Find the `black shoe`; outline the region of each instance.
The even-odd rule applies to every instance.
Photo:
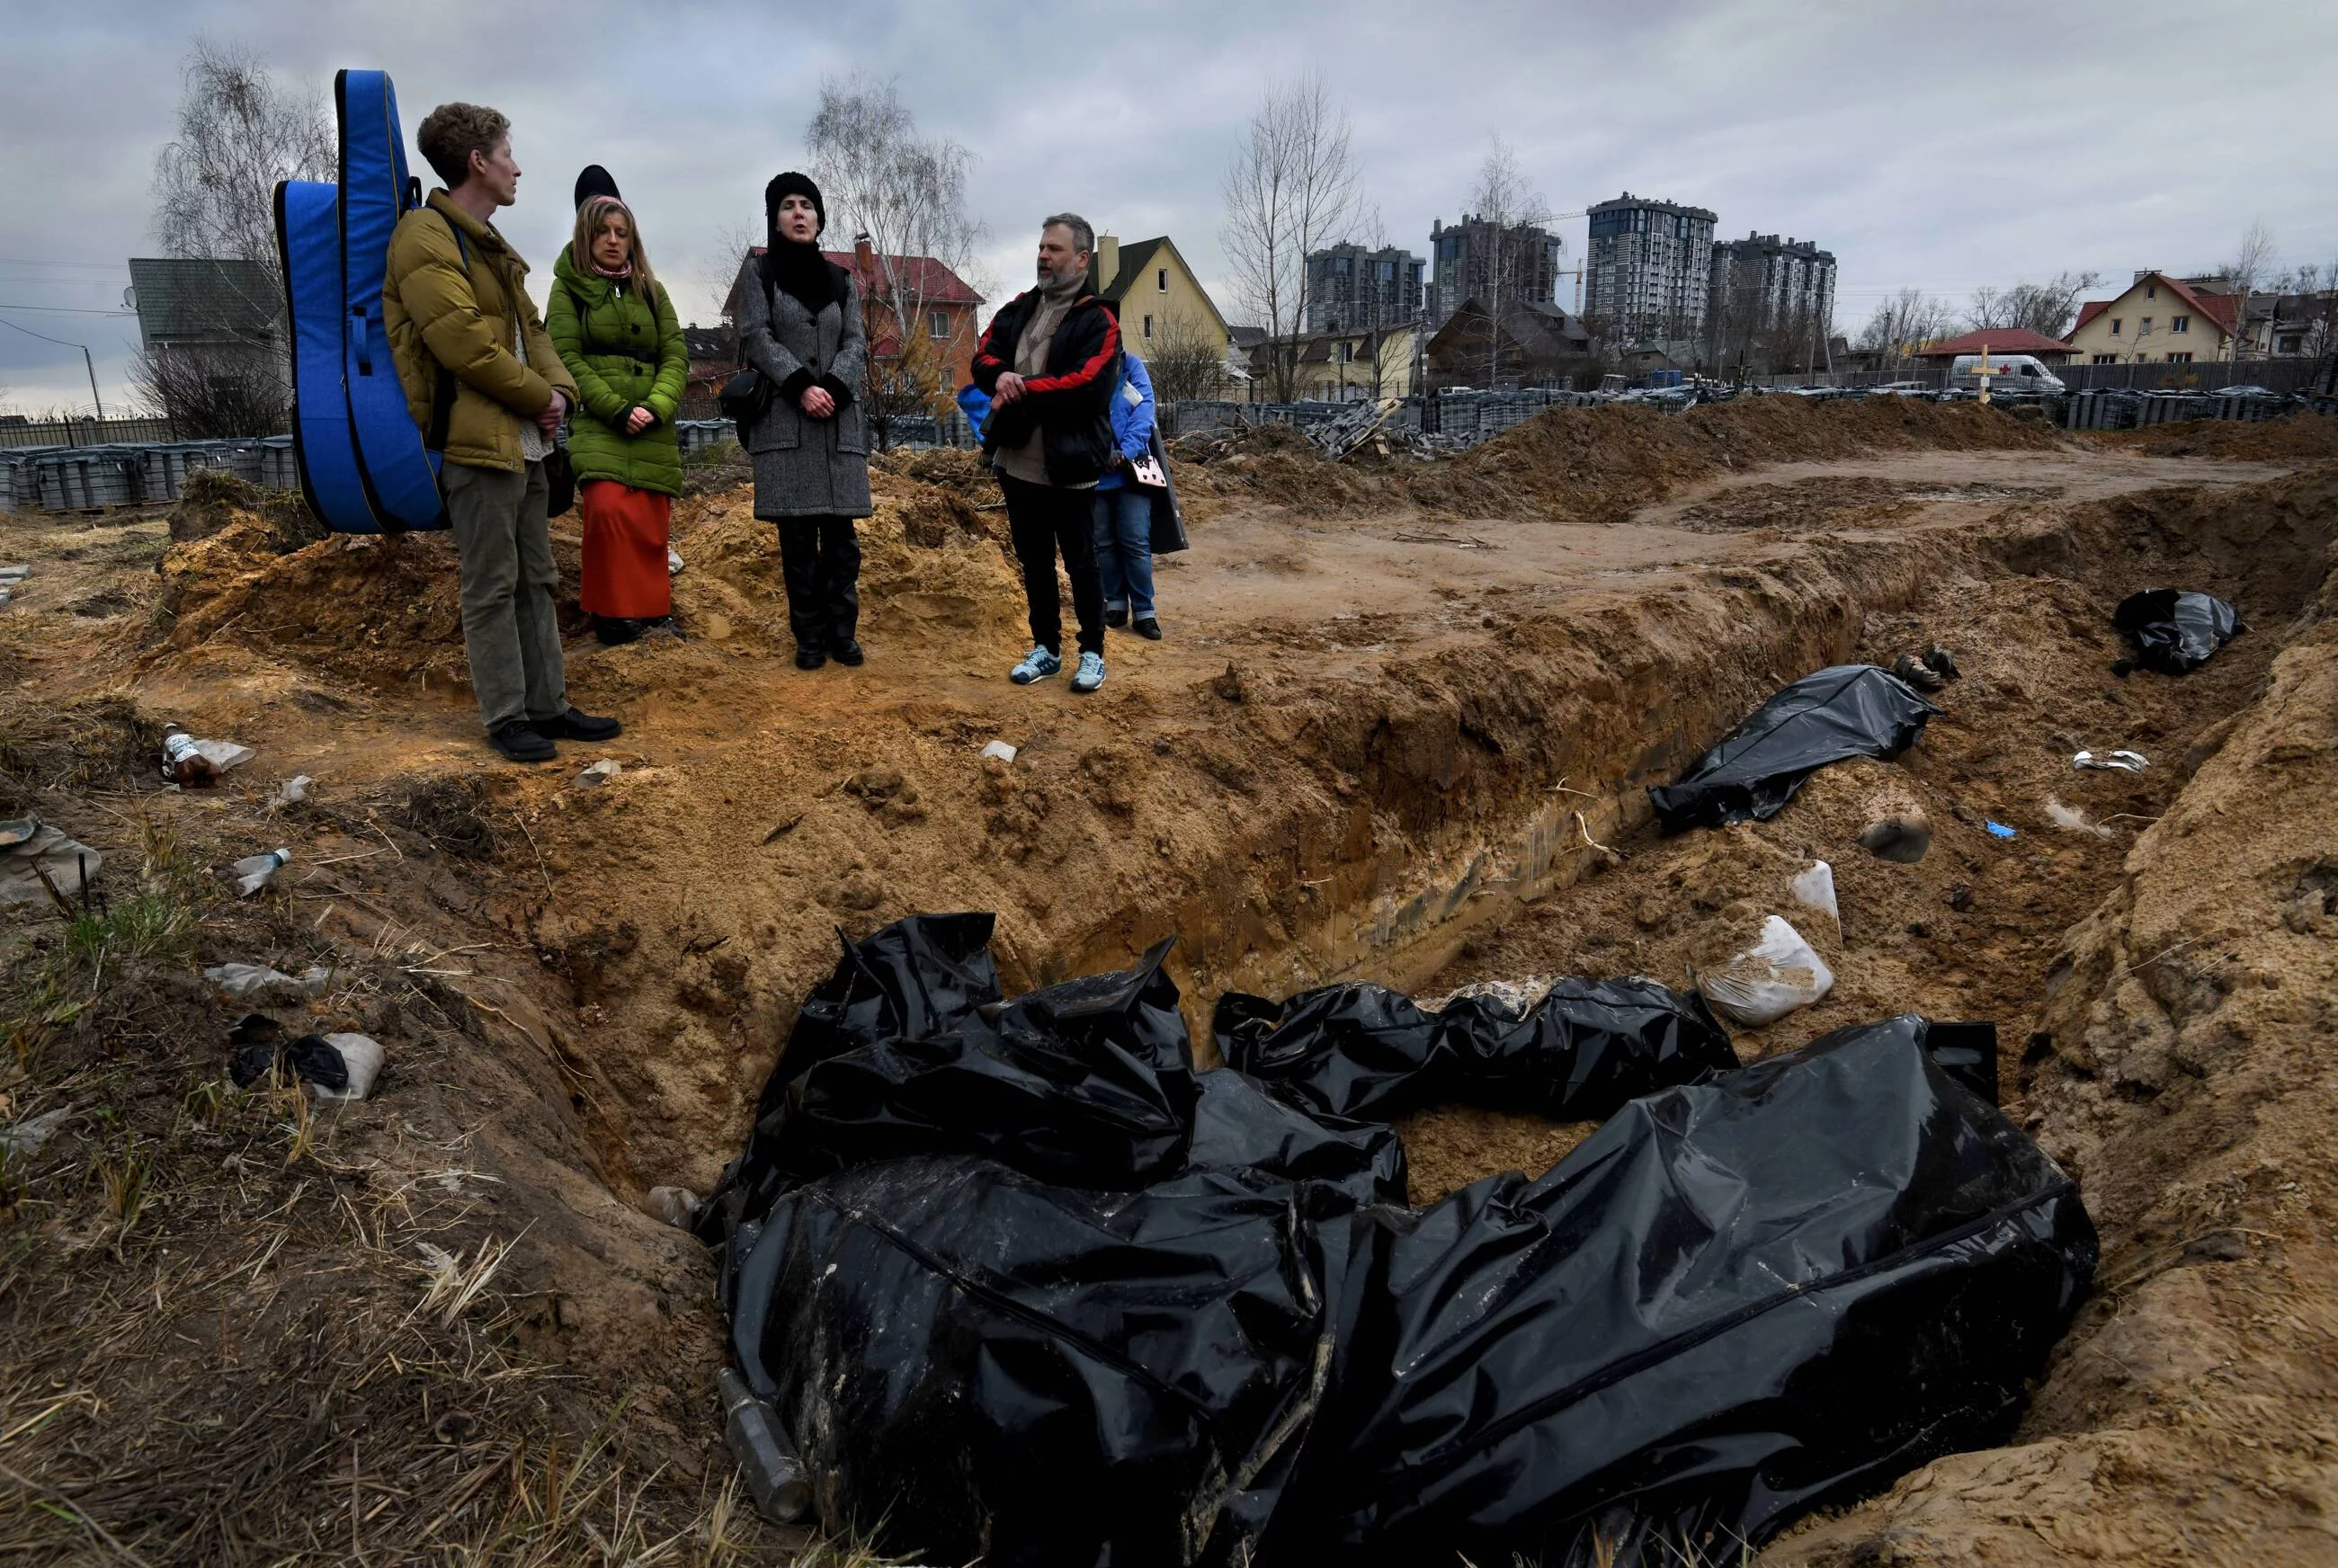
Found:
[[[820,669],[827,661],[827,654],[820,649],[806,645],[799,645],[794,657],[794,663],[799,670],[811,671]]]
[[[1164,634],[1158,620],[1150,616],[1134,622],[1134,631],[1142,637],[1151,641],[1162,641]]]
[[[599,616],[593,616],[593,628],[595,638],[604,646],[624,645],[638,640],[643,634],[644,623],[637,620]]]
[[[684,633],[672,616],[649,621],[642,623],[642,637],[646,640],[656,639],[668,639],[678,642],[685,641]]]
[[[533,720],[529,721],[535,730],[546,737],[589,742],[601,742],[617,738],[623,731],[622,723],[614,718],[586,715],[571,705],[561,714],[549,719]]]
[[[1105,613],[1105,623],[1108,628],[1118,629],[1125,627],[1129,621],[1128,612],[1124,609],[1108,609]]]
[[[830,649],[831,655],[839,664],[850,667],[858,667],[865,663],[865,652],[856,640],[849,640]]]
[[[511,720],[498,727],[489,734],[490,745],[507,760],[519,763],[534,763],[555,760],[557,753],[553,741],[526,720]]]

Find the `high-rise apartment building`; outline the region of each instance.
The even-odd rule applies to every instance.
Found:
[[[1836,270],[1835,258],[1812,241],[1749,233],[1745,240],[1722,242],[1714,246],[1707,313],[1706,352],[1712,364],[1773,368],[1814,362],[1824,354],[1832,321]]]
[[[1433,220],[1430,241],[1434,270],[1428,291],[1428,319],[1431,328],[1440,326],[1473,297],[1498,313],[1513,304],[1555,303],[1562,254],[1561,241],[1540,227],[1525,223],[1504,226],[1481,217],[1465,216],[1452,227]]]
[[[1374,250],[1351,242],[1312,252],[1305,258],[1308,290],[1305,327],[1308,331],[1354,330],[1400,325],[1417,319],[1422,309],[1424,260],[1394,246]]]
[[[1628,192],[1589,208],[1583,315],[1618,339],[1673,341],[1701,338],[1710,293],[1714,213],[1707,210],[1633,196]]]

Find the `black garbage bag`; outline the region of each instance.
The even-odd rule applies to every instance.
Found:
[[[1164,939],[1134,969],[1077,979],[969,1012],[920,1039],[903,1034],[828,1056],[791,1081],[778,1110],[763,1121],[778,1166],[799,1181],[860,1164],[922,1153],[971,1152],[987,1155],[1035,1177],[1073,1186],[1130,1188],[1174,1175],[1184,1167],[1196,1094],[1189,1034],[1178,1007],[1178,988],[1161,968],[1171,944]]]
[[[1636,975],[1610,980],[1562,979],[1523,1013],[1495,995],[1463,995],[1432,1014],[1401,994],[1369,984],[1349,983],[1301,993],[1283,1004],[1233,992],[1220,998],[1212,1028],[1227,1063],[1259,1079],[1271,1092],[1317,1115],[1384,1122],[1430,1105],[1459,1101],[1565,1121],[1603,1118],[1633,1098],[1739,1064],[1727,1035],[1697,993],[1684,994]]]
[[[1408,1169],[1402,1142],[1393,1127],[1311,1113],[1275,1098],[1252,1079],[1230,1068],[1202,1073],[1188,1164],[1194,1168],[1253,1172],[1287,1181],[1307,1182],[1338,1195],[1339,1206],[1403,1205],[1408,1201]],[[1310,1212],[1326,1211],[1319,1194],[1311,1196]]]
[[[990,973],[987,955],[970,964],[971,926],[916,930],[908,920],[870,938],[898,962],[870,966],[866,953],[850,950],[838,975],[877,973],[869,998],[814,1015],[810,1064],[799,1068],[801,1024],[781,1057],[748,1150],[702,1211],[726,1227],[760,1213],[785,1187],[854,1166],[923,1153],[982,1152],[1038,1178],[1068,1185],[1125,1189],[1162,1179],[1184,1170],[1198,1090],[1176,986],[1162,968],[1171,942],[1160,942],[1135,969],[1070,980],[1003,1004],[974,1000]],[[886,1027],[905,1019],[904,1032],[854,1044],[855,1034]]]
[[[2174,589],[2158,589],[2136,593],[2122,600],[2114,611],[2113,626],[2131,638],[2137,649],[2137,663],[2170,675],[2183,675],[2206,662],[2221,647],[2245,628],[2235,605],[2205,593]]]
[[[1835,1033],[1809,1048],[1634,1102],[1539,1181],[1496,1176],[1419,1212],[1370,1209],[1317,1227],[1337,1346],[1330,1388],[1259,1560],[1264,1563],[1508,1561],[1515,1552],[1549,1566],[1596,1560],[1734,1562],[1808,1509],[1863,1493],[1940,1453],[1999,1437],[2091,1281],[2097,1241],[2072,1183],[2017,1127],[1933,1064],[1922,1019],[1902,1017]]]
[[[928,1563],[1166,1566],[1235,1561],[1270,1514],[1319,1393],[1330,1350],[1295,1188],[1261,1176],[1198,1170],[1135,1192],[1053,1188],[986,1160],[954,1155],[889,1161],[848,1171],[783,1193],[761,1225],[743,1228],[732,1345],[750,1386],[772,1403],[808,1469],[821,1524]]]
[[[1898,755],[1920,737],[1929,719],[1943,711],[1890,672],[1868,664],[1823,668],[1777,692],[1726,738],[1712,748],[1673,784],[1648,790],[1662,831],[1668,833],[1774,817],[1817,769],[1854,757],[1886,759]]]

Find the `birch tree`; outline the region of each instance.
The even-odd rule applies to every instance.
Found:
[[[1347,114],[1332,103],[1320,75],[1309,74],[1291,83],[1270,83],[1230,162],[1223,181],[1225,217],[1222,233],[1238,308],[1268,333],[1252,363],[1262,360],[1272,401],[1295,400],[1302,331],[1308,318],[1307,254],[1336,241],[1350,228],[1356,206],[1356,184]]]
[[[1508,142],[1495,135],[1471,192],[1470,206],[1490,239],[1482,269],[1472,267],[1488,315],[1488,388],[1498,383],[1504,307],[1518,305],[1538,267],[1537,249],[1545,242],[1540,228],[1550,217],[1542,195],[1531,190]]]
[[[829,247],[844,250],[866,234],[875,252],[875,277],[861,279],[864,290],[874,296],[864,405],[881,445],[889,441],[890,421],[902,415],[937,413],[949,393],[948,370],[975,333],[972,309],[942,311],[949,334],[938,339],[930,329],[935,307],[955,297],[952,279],[963,281],[987,230],[967,211],[967,182],[975,160],[970,151],[952,138],[922,134],[894,83],[857,75],[823,81],[818,110],[805,132],[810,170],[830,207]]]

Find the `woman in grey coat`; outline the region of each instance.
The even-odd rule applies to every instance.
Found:
[[[817,241],[826,219],[818,186],[800,172],[776,176],[766,188],[767,244],[763,257],[747,264],[739,321],[742,356],[775,390],[770,409],[750,428],[747,444],[753,464],[755,516],[777,524],[797,667],[816,671],[832,655],[841,664],[860,665],[864,654],[857,641],[859,550],[853,520],[873,513],[867,471],[867,422],[856,398],[869,358],[860,293],[850,272],[823,257]]]

